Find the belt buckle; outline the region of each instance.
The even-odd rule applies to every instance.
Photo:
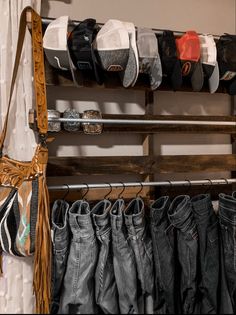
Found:
[[[82,123],[83,128],[83,132],[86,134],[94,135],[99,134],[101,134],[103,129],[103,124],[101,123],[93,123],[89,122],[91,123]],[[96,110],[87,110],[83,112],[82,117],[84,119],[102,119],[102,116],[100,111]]]

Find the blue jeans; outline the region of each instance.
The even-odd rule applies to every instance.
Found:
[[[199,282],[198,289],[199,287],[198,306],[197,310],[201,314],[218,314],[218,297],[220,269],[219,226],[217,217],[213,209],[210,196],[209,194],[201,194],[192,198],[191,201],[193,209],[194,219],[196,221],[199,239],[200,272],[198,282]]]
[[[221,233],[222,242],[221,246],[222,250],[223,264],[227,287],[230,298],[230,303],[227,298],[227,295],[223,298],[222,303],[224,303],[225,309],[224,307],[223,312],[230,314],[236,314],[236,203],[235,192],[232,196],[221,193],[219,196],[219,217]],[[225,289],[225,295],[227,292]]]
[[[168,211],[170,204],[170,198],[164,195],[152,203],[150,207],[151,227],[152,238],[154,258],[155,291],[154,308],[154,314],[175,314],[177,311],[176,301],[178,295],[175,287],[176,283],[175,276],[176,278],[176,266],[174,244],[174,230],[170,223],[168,216]]]
[[[177,239],[178,257],[181,268],[181,283],[180,287],[181,301],[181,308],[180,312],[184,314],[193,314],[195,309],[197,290],[197,269],[198,247],[198,235],[196,223],[193,216],[192,208],[189,196],[185,195],[180,195],[173,200],[168,211],[169,220],[174,227],[177,231]]]

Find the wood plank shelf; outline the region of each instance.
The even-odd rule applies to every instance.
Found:
[[[99,175],[106,174],[138,174],[143,175],[159,173],[200,172],[209,172],[232,171],[236,171],[236,154],[223,154],[219,155],[178,155],[148,156],[106,156],[90,157],[92,156],[84,157],[49,157],[47,172],[47,176],[77,176],[87,174]]]

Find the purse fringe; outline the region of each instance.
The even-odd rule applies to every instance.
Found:
[[[34,265],[33,284],[34,292],[36,300],[36,314],[50,314],[50,306],[51,284],[51,243],[50,220],[50,210],[49,195],[46,183],[46,179],[44,175],[39,178],[39,194],[38,211],[38,215],[36,229],[36,241],[35,246]]]

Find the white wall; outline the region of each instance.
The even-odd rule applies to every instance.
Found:
[[[169,0],[149,0],[143,1],[131,0],[127,1],[123,0],[118,1],[104,0],[97,1],[87,0],[64,0],[58,1],[42,0],[42,16],[57,17],[61,15],[69,15],[71,19],[80,20],[90,17],[96,18],[98,22],[104,22],[110,18],[115,18],[126,21],[132,21],[135,25],[156,28],[178,30],[184,31],[192,28],[198,32],[216,34],[235,33],[235,0],[181,0],[177,1]],[[48,90],[49,106],[62,111],[68,107],[76,108],[80,112],[86,109],[100,109],[102,113],[133,113],[140,114],[144,113],[144,91],[100,90],[84,88],[80,89],[74,88],[50,87]],[[133,135],[121,136],[104,134],[100,136],[73,135],[59,138],[50,146],[50,154],[65,155],[142,155],[142,135]],[[216,115],[230,115],[230,99],[229,95],[189,92],[171,92],[155,91],[154,114]],[[231,153],[230,136],[226,135],[190,135],[156,134],[155,139],[155,154],[224,154]],[[178,174],[175,178],[212,178],[230,175],[226,173],[220,174]],[[83,177],[83,181],[105,181],[110,179],[103,177],[99,179]],[[160,179],[173,179],[173,177],[163,175],[156,178]],[[116,180],[124,180],[124,176],[116,176]],[[64,182],[65,178],[60,180]]]

